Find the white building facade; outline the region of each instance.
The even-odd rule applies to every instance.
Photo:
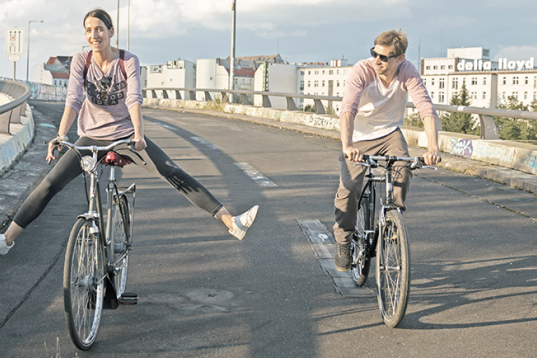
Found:
[[[142,88],[194,88],[196,83],[196,70],[195,65],[193,62],[185,60],[179,60],[175,61],[170,61],[166,64],[160,65],[156,65],[144,66],[141,72]],[[185,93],[181,93],[182,98],[184,99]],[[174,98],[172,94],[170,98]]]

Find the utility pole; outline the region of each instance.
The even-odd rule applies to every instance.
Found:
[[[130,0],[128,0],[128,4],[127,23],[127,43],[126,50],[129,51],[129,46],[130,28]]]
[[[235,65],[234,67],[235,57],[235,35],[236,13],[236,0],[232,0],[232,27],[231,48],[230,70],[230,81],[229,88],[234,91],[234,71]],[[231,94],[232,103],[234,94]]]
[[[117,5],[117,14],[116,31],[116,48],[119,48],[119,18],[120,4],[120,0],[118,0]]]

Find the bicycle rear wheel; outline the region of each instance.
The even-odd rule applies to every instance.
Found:
[[[352,245],[352,253],[353,265],[351,271],[353,281],[357,286],[362,287],[367,280],[371,260],[367,251],[367,245],[366,241],[368,238],[366,231],[369,227],[370,220],[369,205],[369,194],[364,194],[360,201],[360,208],[358,211],[354,239]]]
[[[377,245],[376,273],[377,279],[379,307],[385,324],[390,327],[395,327],[402,321],[407,307],[410,285],[410,255],[408,245],[407,230],[401,213],[396,210],[390,210],[386,213],[385,220],[385,225],[381,225],[379,239]]]
[[[119,197],[117,204],[114,204],[113,216],[114,260],[116,267],[114,281],[117,298],[119,298],[125,291],[127,281],[129,257],[130,235],[130,228],[131,224],[129,207],[127,199],[124,195]]]
[[[64,306],[67,325],[71,339],[77,348],[84,350],[89,350],[97,338],[103,309],[103,297],[105,273],[105,260],[103,248],[98,239],[98,234],[94,234],[94,225],[92,220],[80,218],[75,224],[70,235],[66,252],[64,268],[63,286],[64,290]]]

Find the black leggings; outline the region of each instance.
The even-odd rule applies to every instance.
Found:
[[[147,148],[139,153],[147,164],[143,165],[140,159],[130,151],[126,145],[118,146],[115,151],[122,156],[166,180],[175,188],[181,192],[185,197],[195,205],[214,216],[223,206],[204,186],[175,164],[163,150],[145,136]],[[82,173],[79,157],[73,149],[69,149],[61,158],[51,171],[25,201],[13,220],[20,227],[25,228],[40,215],[51,199],[76,177]],[[81,146],[107,146],[116,140],[99,140],[81,136],[74,145]],[[101,159],[106,153],[100,152],[97,159]],[[90,155],[89,151],[82,151],[82,155]]]

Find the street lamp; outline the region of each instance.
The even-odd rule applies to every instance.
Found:
[[[29,67],[30,41],[30,23],[34,22],[38,22],[42,23],[44,21],[42,20],[33,20],[28,22],[28,35],[27,54],[27,68],[26,81],[28,81]]]
[[[230,75],[230,79],[229,88],[233,91],[235,86],[234,79],[234,72],[235,68],[234,64],[235,60],[235,35],[236,13],[236,0],[232,0],[232,31],[231,42]],[[231,94],[231,101],[232,103],[234,99],[234,95],[232,92]]]

